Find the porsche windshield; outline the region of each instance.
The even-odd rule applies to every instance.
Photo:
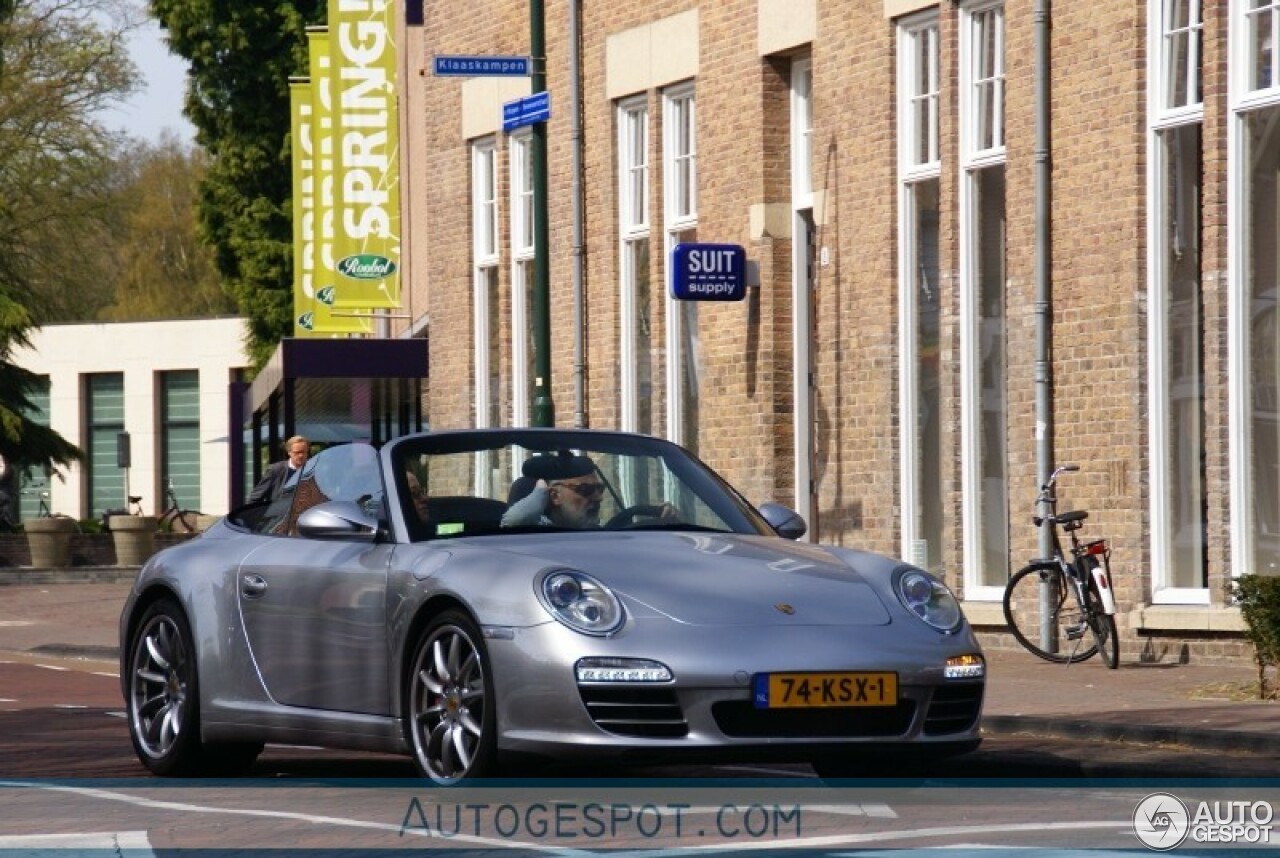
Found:
[[[391,465],[406,522],[413,540],[495,533],[607,529],[667,529],[768,534],[772,532],[755,511],[717,475],[675,444],[648,437],[610,432],[527,429],[436,433],[400,440],[392,450]]]

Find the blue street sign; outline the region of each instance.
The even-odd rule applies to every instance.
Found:
[[[509,56],[434,55],[434,75],[439,76],[530,76],[530,61],[528,57]]]
[[[550,116],[550,92],[542,91],[523,98],[508,102],[503,104],[503,132],[509,132],[517,128],[549,120]]]
[[[675,299],[705,301],[736,301],[745,298],[746,280],[746,252],[744,247],[730,244],[680,243],[672,250],[672,294]]]

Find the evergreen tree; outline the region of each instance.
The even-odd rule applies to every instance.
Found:
[[[68,465],[83,458],[81,451],[50,428],[34,422],[27,416],[35,410],[32,396],[40,389],[41,379],[33,373],[13,363],[12,354],[17,347],[30,345],[28,333],[32,326],[30,315],[22,305],[0,294],[0,453],[7,469],[33,468],[40,469]]]

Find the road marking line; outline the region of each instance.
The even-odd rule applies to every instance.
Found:
[[[75,710],[82,710],[90,708],[86,705],[74,704],[54,704],[54,709]]]
[[[119,677],[118,672],[105,672],[91,671],[91,675],[99,676],[118,679]]]
[[[35,666],[42,668],[61,672],[65,672],[69,671],[69,668],[61,666],[51,665],[47,664],[37,663]]]
[[[0,850],[11,850],[20,849],[25,852],[38,849],[110,850],[116,854],[129,854],[132,858],[153,855],[146,831],[113,832],[0,836]]]

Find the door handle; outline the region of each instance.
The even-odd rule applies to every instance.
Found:
[[[262,596],[266,591],[267,587],[267,583],[265,579],[259,575],[255,574],[248,574],[242,577],[241,592],[244,597],[252,599]]]

